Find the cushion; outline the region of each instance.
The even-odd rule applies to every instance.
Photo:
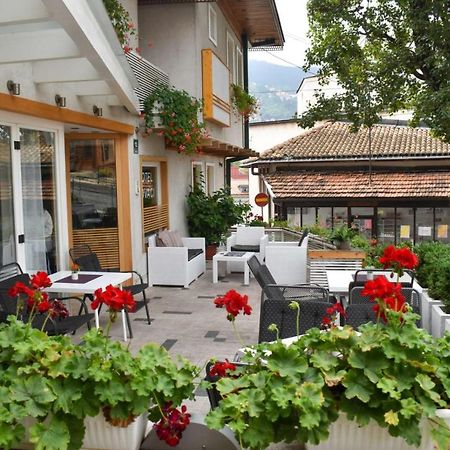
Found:
[[[236,245],[259,245],[261,239],[264,235],[265,231],[264,232],[264,227],[238,227],[236,233]]]
[[[161,231],[158,233],[157,242],[157,246],[176,247],[183,247],[183,243],[180,235],[179,232],[175,231],[163,230],[165,231]],[[158,238],[162,243],[164,245],[158,245]]]
[[[197,256],[202,254],[203,252],[203,250],[201,249],[188,249],[188,261],[192,260],[193,259]]]
[[[253,252],[258,253],[260,250],[260,246],[258,245],[235,245],[231,247],[231,251],[249,252]]]

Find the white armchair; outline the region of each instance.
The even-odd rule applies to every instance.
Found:
[[[227,251],[235,251],[254,252],[260,262],[263,263],[265,256],[265,251],[268,240],[268,236],[265,232],[265,227],[248,227],[240,226],[231,235],[227,240]],[[242,265],[234,263],[229,263],[228,270],[235,272],[242,272]]]
[[[206,265],[205,256],[205,238],[182,238],[183,247],[156,246],[156,235],[151,235],[148,239],[148,260],[149,286],[158,285],[184,286],[186,289],[196,279],[205,272]]]

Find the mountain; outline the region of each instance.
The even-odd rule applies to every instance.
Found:
[[[251,120],[256,121],[266,121],[288,119],[292,118],[296,112],[297,106],[296,92],[301,81],[306,75],[300,68],[284,66],[263,61],[249,59],[249,90],[251,94],[258,98],[260,105],[259,115]]]

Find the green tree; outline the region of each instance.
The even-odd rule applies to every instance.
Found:
[[[446,0],[309,0],[308,5],[311,45],[307,53],[306,70],[318,66],[318,75],[323,83],[332,76],[336,77],[345,91],[330,98],[319,94],[317,104],[299,118],[299,126],[310,127],[318,120],[348,118],[356,129],[363,125],[370,126],[379,121],[381,112],[393,112],[403,109],[413,110],[412,126],[417,126],[421,120],[431,128],[434,135],[450,143],[450,2]]]

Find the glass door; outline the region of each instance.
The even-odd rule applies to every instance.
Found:
[[[20,154],[22,201],[22,207],[25,241],[25,264],[26,270],[32,272],[40,270],[52,273],[56,271],[56,231],[54,225],[56,216],[55,161],[55,133],[51,132],[27,129],[21,128],[20,133]]]
[[[14,224],[14,209],[12,183],[12,170],[11,147],[12,140],[11,137],[11,127],[0,125],[0,265],[8,264],[16,260],[16,256]]]

